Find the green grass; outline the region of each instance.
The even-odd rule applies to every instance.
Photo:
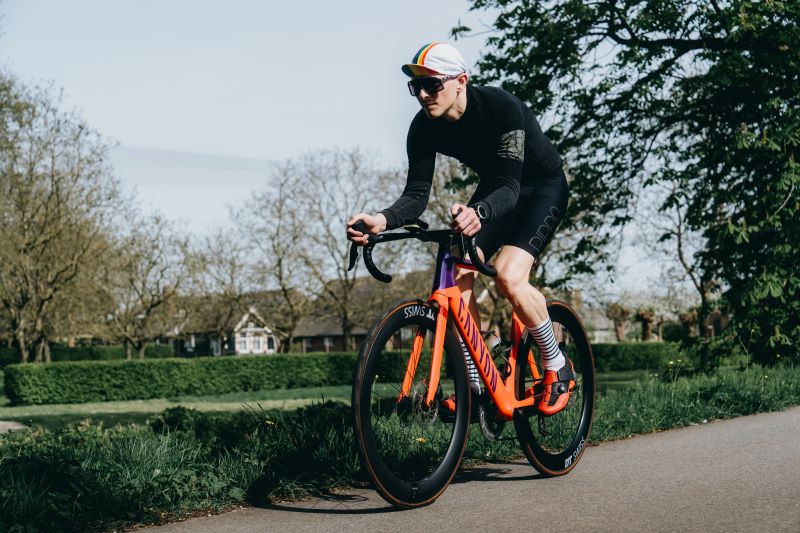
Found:
[[[322,494],[337,486],[362,486],[366,478],[355,453],[349,406],[344,403],[327,402],[291,412],[205,413],[175,407],[157,416],[152,427],[117,427],[109,429],[88,422],[51,430],[41,428],[0,436],[0,530],[109,530],[136,523],[170,520],[199,510],[220,509],[246,501],[262,505],[266,499]],[[756,367],[741,371],[725,370],[711,376],[682,377],[671,381],[649,379],[598,396],[591,439],[594,443],[719,419],[781,409],[800,403],[800,369],[787,366],[770,369]],[[520,452],[509,424],[506,429],[509,441],[489,442],[473,426],[465,455],[465,464],[519,458]],[[407,440],[401,435],[391,440],[400,448],[407,448]],[[409,450],[397,449],[398,457]],[[40,495],[48,494],[44,506]]]
[[[117,424],[144,424],[153,416],[171,407],[182,406],[204,412],[236,412],[247,408],[245,404],[254,406],[259,405],[266,410],[277,409],[291,411],[320,401],[332,400],[350,403],[351,385],[329,386],[242,392],[203,396],[182,396],[161,399],[102,402],[21,406],[10,406],[7,398],[0,396],[0,420],[15,421],[28,425],[39,425],[52,429],[88,418],[107,427]],[[634,386],[638,383],[657,379],[654,374],[647,371],[598,372],[598,393],[603,394],[612,390],[619,390]],[[0,372],[0,393],[2,393],[2,372]]]
[[[277,409],[292,410],[325,400],[333,400],[349,402],[351,387],[347,385],[243,392],[208,396],[185,396],[163,399],[87,403],[22,406],[9,407],[7,398],[0,406],[0,420],[17,421],[26,424],[43,426],[51,429],[88,418],[96,422],[102,422],[107,428],[116,424],[145,424],[150,417],[167,409],[178,405],[204,412],[234,412],[246,409],[246,403],[254,406],[259,405],[266,410]]]

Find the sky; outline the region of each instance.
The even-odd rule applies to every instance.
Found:
[[[241,202],[268,180],[270,161],[280,161],[319,149],[360,147],[373,152],[383,166],[405,166],[405,142],[408,126],[419,105],[408,93],[400,67],[427,41],[449,41],[458,47],[470,67],[479,60],[495,12],[470,12],[467,0],[406,0],[402,2],[355,1],[153,0],[0,0],[0,65],[28,84],[51,84],[63,92],[63,108],[76,110],[86,121],[116,145],[110,156],[116,174],[127,191],[135,191],[143,206],[160,211],[197,235],[228,223],[228,207]],[[454,41],[448,36],[451,28],[462,23],[482,32],[479,36]]]
[[[401,68],[423,43],[438,40],[450,41],[449,30],[461,21],[482,30],[493,21],[492,13],[470,13],[468,0],[384,2],[366,1],[220,1],[0,0],[0,64],[28,83],[52,84],[64,92],[64,108],[75,108],[88,123],[120,146],[111,154],[115,170],[125,186],[136,191],[143,202],[187,223],[192,230],[200,232],[226,221],[226,205],[238,202],[266,180],[268,161],[284,160],[317,149],[362,147],[373,152],[388,166],[404,165],[407,127],[419,104],[408,94]],[[478,61],[485,36],[456,41],[469,65]]]

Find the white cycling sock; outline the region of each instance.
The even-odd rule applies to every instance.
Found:
[[[464,341],[459,338],[466,363],[470,387],[475,394],[479,395],[481,391],[481,379],[478,371]]]
[[[565,358],[556,341],[551,321],[548,317],[544,322],[531,328],[527,328],[542,352],[542,357],[544,364],[546,370],[560,370],[566,363]]]

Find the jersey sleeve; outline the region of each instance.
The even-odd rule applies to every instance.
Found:
[[[495,178],[497,185],[487,196],[472,205],[482,204],[488,215],[488,220],[492,220],[511,212],[516,205],[519,196],[524,157],[526,137],[525,131],[525,118],[519,102],[506,94],[499,94],[493,106],[492,116],[496,118],[495,132]]]
[[[407,148],[409,163],[407,182],[400,198],[389,207],[380,212],[386,217],[388,230],[399,227],[421,215],[427,206],[432,184],[436,153],[428,140],[418,116],[412,123],[407,138]]]

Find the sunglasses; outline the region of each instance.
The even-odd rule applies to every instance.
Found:
[[[447,81],[458,78],[459,74],[457,75],[447,76],[443,78],[435,77],[420,77],[411,79],[408,83],[409,92],[413,96],[418,96],[423,89],[428,95],[432,95],[441,91],[444,89],[444,82]]]

